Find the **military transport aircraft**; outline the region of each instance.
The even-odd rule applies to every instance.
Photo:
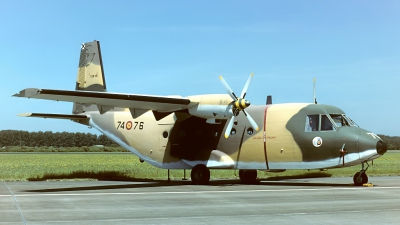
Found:
[[[247,90],[253,77],[251,73],[240,95],[236,95],[222,77],[219,77],[228,94],[212,94],[183,97],[177,96],[160,96],[107,92],[99,42],[95,41],[82,44],[75,90],[62,90],[29,88],[21,91],[14,97],[22,97],[70,102],[74,103],[72,114],[25,113],[20,116],[62,119],[66,119],[95,128],[120,145],[151,165],[166,169],[191,169],[191,181],[196,184],[208,184],[210,177],[210,169],[228,169],[239,170],[239,176],[242,182],[247,183],[255,182],[258,171],[282,171],[290,169],[325,169],[346,167],[361,164],[361,170],[355,174],[353,180],[355,185],[361,185],[368,182],[366,172],[369,166],[368,162],[381,156],[387,151],[387,146],[380,137],[359,127],[340,109],[334,106],[312,103],[294,103],[280,104],[252,105],[245,99]]]

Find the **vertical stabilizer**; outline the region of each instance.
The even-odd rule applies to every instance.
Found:
[[[94,40],[93,42],[88,42],[81,45],[80,57],[79,62],[77,78],[76,83],[76,90],[91,91],[101,91],[106,92],[106,85],[103,67],[99,41]],[[84,113],[82,112],[87,111],[90,106],[85,106],[80,103],[74,103],[73,112],[75,114]]]

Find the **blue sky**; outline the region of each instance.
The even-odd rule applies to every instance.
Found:
[[[68,121],[18,117],[17,114],[28,112],[71,113],[72,103],[65,103],[15,98],[10,96],[27,87],[74,90],[81,42],[100,40],[108,91],[157,95],[178,95],[185,96],[212,93],[226,93],[217,76],[222,75],[236,93],[240,92],[250,73],[254,72],[255,76],[246,97],[254,104],[265,104],[266,95],[273,95],[273,103],[312,102],[312,79],[317,78],[317,99],[319,103],[334,105],[342,109],[362,127],[376,133],[400,136],[400,95],[399,91],[400,75],[400,1],[195,1],[96,1],[90,4],[78,1],[3,1],[0,17],[0,100],[2,107],[0,111],[0,130],[9,129],[35,131],[98,132]]]

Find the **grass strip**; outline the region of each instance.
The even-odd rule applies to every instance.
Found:
[[[51,152],[55,153],[62,152],[129,152],[123,148],[119,146],[103,146],[99,145],[97,146],[93,146],[71,147],[60,147],[60,148],[48,146],[37,147],[21,146],[9,146],[0,148],[0,153],[7,152],[46,152],[51,153]]]
[[[105,154],[85,153],[66,154],[62,153],[46,154],[24,153],[9,153],[5,154],[0,154],[0,181],[32,181],[55,180],[100,180],[119,181],[164,180],[167,178],[167,170],[154,167],[146,163],[140,163],[138,157],[132,154],[110,153]],[[326,170],[328,171],[310,170],[289,170],[281,173],[277,173],[258,171],[258,178],[263,179],[274,177],[280,179],[322,177],[352,177],[356,172],[360,170],[361,166],[354,166],[345,168]],[[400,164],[400,152],[396,151],[390,151],[375,161],[366,172],[370,176],[400,176],[400,171],[398,168]],[[232,170],[211,170],[211,179],[237,179],[238,171]],[[171,180],[181,180],[183,177],[183,170],[171,170],[170,174]],[[190,178],[190,170],[186,170],[186,178]]]

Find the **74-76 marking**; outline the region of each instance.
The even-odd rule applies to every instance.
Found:
[[[117,121],[117,129],[122,129],[131,130],[133,127],[134,131],[136,129],[142,130],[144,127],[144,122],[140,122],[136,121],[132,123],[132,121]]]

